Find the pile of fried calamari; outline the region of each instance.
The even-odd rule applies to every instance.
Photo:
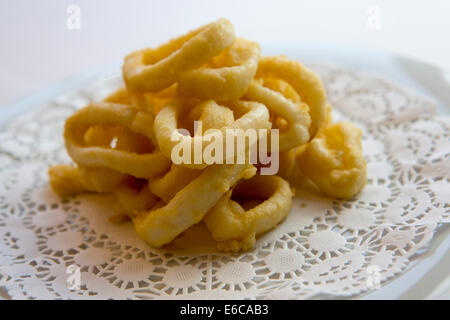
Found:
[[[289,214],[292,205],[293,189],[304,189],[334,198],[349,198],[361,191],[366,182],[366,164],[362,154],[361,131],[349,122],[332,123],[330,106],[319,78],[301,64],[282,56],[261,57],[259,44],[242,38],[236,38],[231,23],[225,19],[220,19],[156,48],[149,48],[134,52],[125,58],[123,68],[125,86],[99,102],[90,104],[74,113],[65,123],[64,136],[67,151],[75,165],[55,165],[49,169],[50,183],[54,191],[63,197],[86,192],[113,193],[116,200],[115,213],[110,220],[117,222],[131,220],[138,234],[151,246],[158,247],[168,244],[187,229],[199,223],[204,223],[218,245],[218,250],[237,252],[252,249],[256,236],[273,228]],[[183,138],[192,140],[196,134],[192,124],[194,120],[201,120],[203,129],[279,129],[279,171],[277,175],[260,175],[260,165],[244,164],[173,163],[171,156],[175,143],[171,138],[174,131],[184,128],[192,134]]]

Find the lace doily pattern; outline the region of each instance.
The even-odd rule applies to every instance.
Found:
[[[363,147],[368,166],[368,185],[360,195],[348,201],[332,200],[304,193],[297,193],[292,211],[284,223],[259,238],[254,250],[241,254],[218,254],[204,227],[199,225],[188,231],[170,247],[158,250],[152,249],[136,236],[131,224],[112,224],[106,221],[112,211],[113,199],[108,195],[86,195],[61,199],[50,191],[46,169],[52,164],[70,162],[63,145],[62,132],[64,121],[73,111],[92,101],[99,100],[121,85],[120,75],[99,80],[82,89],[65,94],[13,120],[0,135],[0,284],[12,299],[262,299],[310,298],[318,294],[350,296],[373,290],[406,269],[414,256],[425,250],[437,227],[450,221],[449,156],[450,144],[449,117],[436,117],[433,102],[379,78],[346,70],[325,64],[312,64],[312,68],[321,76],[326,87],[336,120],[349,119],[364,129]]]

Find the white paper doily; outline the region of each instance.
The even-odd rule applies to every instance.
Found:
[[[349,119],[364,130],[363,149],[368,165],[368,184],[362,193],[353,200],[339,201],[308,195],[296,197],[290,216],[279,226],[258,239],[255,250],[241,254],[222,254],[215,252],[214,245],[201,225],[189,231],[164,250],[153,250],[137,237],[131,224],[114,225],[106,221],[112,210],[112,198],[107,195],[85,195],[62,200],[52,193],[48,186],[47,169],[51,164],[70,162],[63,146],[62,131],[64,120],[77,109],[92,101],[99,100],[121,85],[120,75],[100,80],[75,92],[68,93],[34,109],[11,122],[0,135],[0,284],[11,298],[66,299],[142,298],[147,299],[242,299],[307,298],[317,294],[349,296],[364,292],[404,271],[413,256],[423,253],[437,226],[450,221],[450,190],[448,186],[450,175],[450,118],[436,116],[433,103],[385,80],[323,64],[312,64],[312,68],[320,75],[327,89],[329,99],[333,106],[335,119]],[[68,279],[79,274],[79,289],[69,290]]]

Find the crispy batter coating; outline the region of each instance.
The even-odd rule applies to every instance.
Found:
[[[281,79],[289,83],[299,95],[302,101],[308,105],[311,122],[309,129],[309,138],[312,139],[326,116],[326,97],[325,90],[319,78],[315,74],[300,63],[296,61],[291,60],[284,56],[269,56],[267,57],[261,57],[256,75],[256,78],[269,77]]]
[[[173,148],[181,144],[186,145],[186,149],[191,149],[191,161],[188,163],[181,163],[180,165],[190,168],[200,169],[205,168],[208,164],[201,159],[200,163],[194,163],[195,145],[200,144],[202,150],[211,143],[211,139],[205,138],[205,135],[201,136],[186,136],[178,132],[178,120],[193,107],[191,102],[185,99],[178,98],[171,101],[156,116],[154,125],[155,129],[156,138],[163,154],[167,157],[171,158]],[[269,121],[269,113],[266,107],[261,103],[250,101],[238,101],[227,105],[239,113],[243,114],[240,118],[236,119],[232,124],[217,128],[221,133],[222,137],[226,137],[226,129],[240,129],[244,130],[251,129],[268,129],[272,126]],[[216,101],[208,100],[204,104],[217,105]],[[180,140],[172,139],[175,133]],[[223,156],[225,164],[226,154],[224,151]]]
[[[220,54],[209,61],[205,68],[194,69],[181,74],[178,80],[179,87],[181,92],[186,95],[203,99],[213,99],[217,101],[233,101],[239,99],[247,90],[256,72],[260,55],[260,47],[257,43],[241,38],[235,40],[232,46],[224,50]]]
[[[304,150],[296,155],[296,160],[297,164],[304,174],[314,182],[322,192],[329,196],[341,198],[350,198],[362,190],[366,183],[366,162],[363,156],[361,140],[362,133],[360,129],[348,122],[338,122],[320,130],[316,138],[312,140]]]
[[[160,247],[171,242],[175,237],[195,224],[199,223],[207,213],[231,187],[241,179],[248,179],[256,173],[256,168],[250,165],[240,164],[222,165],[214,165],[207,168],[202,172],[200,176],[190,183],[173,197],[165,206],[157,209],[139,213],[133,221],[137,232],[149,245],[156,247]]]
[[[84,139],[87,130],[93,125],[110,126],[121,126],[146,137],[151,141],[153,134],[153,117],[147,114],[140,112],[129,106],[111,103],[102,102],[89,105],[77,111],[70,117],[66,121],[64,134],[67,151],[74,161],[83,166],[98,167],[105,167],[140,178],[150,178],[159,174],[167,170],[170,165],[170,160],[162,155],[160,151],[156,148],[150,153],[141,154],[108,148],[95,146],[85,146]]]
[[[364,188],[367,179],[366,164],[362,151],[361,137],[362,133],[360,129],[348,122],[338,122],[321,128],[315,138],[308,144],[291,150],[287,152],[280,154],[280,175],[289,181],[294,187],[324,194],[331,197],[340,198],[350,198],[357,194]]]
[[[237,252],[243,250],[247,250],[253,247],[255,242],[256,236],[273,228],[287,216],[291,208],[293,193],[288,184],[285,180],[277,176],[267,176],[257,175],[251,179],[242,181],[231,191],[227,192],[207,215],[204,220],[214,239],[219,242],[218,249],[221,251],[230,251]],[[237,201],[231,199],[232,194],[243,197],[250,197],[263,199],[261,203],[246,211]]]
[[[127,86],[131,91],[140,92],[156,92],[168,87],[177,81],[181,73],[201,66],[224,49],[232,45],[235,38],[235,36],[232,24],[226,19],[223,18],[216,21],[175,39],[155,49],[148,48],[140,51],[134,52],[126,57],[123,66],[123,77]]]
[[[187,168],[182,166],[176,165],[172,163],[170,171],[162,175],[149,180],[149,186],[151,191],[166,203],[167,203],[182,189],[201,174],[201,170]],[[234,120],[233,112],[229,108],[215,104],[200,104],[191,109],[187,117],[187,122],[192,124],[194,120],[202,120],[203,130],[207,130],[213,128],[220,128],[232,124]],[[194,128],[190,129],[195,133]]]
[[[269,110],[273,114],[280,116],[287,121],[286,130],[280,133],[279,140],[279,151],[284,151],[305,143],[309,140],[309,136],[308,127],[310,126],[311,120],[306,107],[302,107],[301,104],[295,103],[279,92],[265,87],[256,81],[253,81],[250,86],[245,96],[246,99],[263,103]]]
[[[86,189],[81,182],[78,169],[77,167],[70,165],[54,165],[48,169],[49,181],[51,187],[54,192],[61,196],[68,196],[81,193],[86,192]]]

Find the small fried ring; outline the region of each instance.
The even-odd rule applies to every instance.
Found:
[[[309,128],[309,139],[312,139],[326,117],[326,105],[327,101],[326,97],[325,90],[318,76],[305,67],[301,63],[289,59],[283,56],[270,56],[266,57],[261,57],[259,63],[256,78],[272,77],[281,79],[287,82],[295,89],[302,99],[309,107],[309,111],[311,119],[311,124]]]
[[[288,215],[292,205],[292,201],[293,193],[288,184],[285,180],[277,176],[257,175],[250,179],[241,181],[236,187],[225,194],[209,213],[205,216],[204,221],[212,236],[217,241],[219,241],[218,249],[222,251],[232,251],[237,252],[241,250],[247,250],[254,246],[256,236],[271,229],[279,223]],[[268,199],[246,212],[239,203],[230,198],[233,193],[242,196],[263,198]]]
[[[49,170],[50,185],[56,193],[62,196],[66,196],[89,192],[114,192],[117,187],[127,179],[128,175],[126,175],[111,169],[102,167],[94,168],[80,166],[76,167],[72,165],[53,165]]]
[[[173,40],[155,49],[150,48],[138,51],[131,54],[126,57],[122,68],[124,80],[127,86],[132,91],[141,92],[155,92],[166,88],[175,83],[182,72],[199,67],[233,43],[235,36],[232,24],[226,19],[222,18],[214,22]]]
[[[173,164],[172,164],[170,169],[167,173],[160,177],[156,177],[150,180],[148,184],[151,192],[160,198],[166,203],[167,203],[182,189],[201,174],[203,170],[192,169]]]
[[[116,207],[116,211],[120,214],[124,214],[130,218],[133,218],[136,211],[143,211],[153,207],[160,199],[152,193],[146,184],[141,190],[135,190],[124,184],[120,186],[114,191],[118,204]]]
[[[316,137],[302,149],[297,152],[295,158],[295,164],[300,171],[315,184],[322,193],[329,196],[339,198],[350,198],[362,190],[366,183],[366,162],[363,155],[361,141],[362,131],[350,122],[339,122],[320,129]]]
[[[260,55],[260,49],[259,44],[242,38],[237,38],[233,45],[225,50],[218,56],[213,58],[206,68],[200,68],[184,72],[179,76],[178,83],[180,92],[186,95],[206,100],[211,99],[218,101],[231,101],[238,100],[247,90],[256,72]]]
[[[186,168],[172,163],[170,170],[165,174],[150,180],[148,184],[151,191],[166,203],[167,203],[182,189],[201,174],[201,170]],[[206,130],[212,128],[219,128],[233,123],[234,119],[232,111],[226,107],[215,104],[200,104],[191,110],[187,118],[187,122],[197,118],[202,121],[203,129]]]
[[[153,247],[160,247],[171,242],[174,238],[193,225],[200,222],[206,214],[233,185],[242,178],[247,179],[253,176],[256,172],[256,168],[251,165],[245,164],[236,164],[226,165],[214,165],[207,168],[201,173],[201,175],[176,194],[165,206],[157,209],[139,213],[133,220],[136,230],[140,237]]]
[[[66,145],[66,149],[73,160],[80,165],[92,167],[105,167],[140,178],[150,178],[166,171],[170,165],[170,160],[163,156],[161,152],[156,149],[152,153],[140,154],[95,146],[84,146],[84,135],[87,129],[93,125],[116,126],[122,126],[132,131],[143,135],[152,140],[153,132],[153,116],[138,111],[134,108],[129,106],[118,104],[102,102],[89,105],[79,110],[66,120],[64,134]]]
[[[156,138],[163,154],[167,157],[171,158],[173,148],[182,143],[192,150],[191,154],[193,159],[195,145],[200,144],[203,150],[211,141],[208,135],[198,136],[185,136],[178,132],[177,127],[178,121],[184,113],[192,107],[185,99],[177,98],[168,103],[157,115],[154,122]],[[236,101],[229,106],[243,115],[231,124],[218,129],[223,137],[226,137],[226,129],[241,129],[243,130],[252,129],[256,130],[261,129],[270,129],[271,125],[269,121],[269,114],[268,110],[263,104],[252,101]],[[203,161],[197,165],[193,160],[188,163],[181,163],[180,165],[185,167],[201,169],[207,166]],[[217,104],[212,99],[205,102],[205,104]],[[227,155],[224,151],[223,158],[225,164]],[[174,135],[181,139],[172,139]],[[201,141],[194,142],[195,139],[199,139]]]
[[[118,202],[116,206],[117,215],[113,216],[115,221],[119,217],[127,216],[131,218],[136,210],[143,211],[152,207],[159,199],[151,193],[148,185],[144,185],[144,187],[139,189],[135,189],[127,183],[127,179],[132,177],[107,168],[97,168],[77,167],[70,165],[56,165],[49,168],[49,172],[50,184],[53,190],[58,194],[62,196],[69,196],[88,192],[109,193],[114,193]]]
[[[279,133],[279,151],[284,151],[305,143],[309,140],[309,135],[308,128],[311,122],[308,112],[297,104],[286,98],[280,93],[265,87],[256,81],[253,81],[244,97],[246,99],[262,103],[271,111],[287,120],[289,126],[287,131]]]

